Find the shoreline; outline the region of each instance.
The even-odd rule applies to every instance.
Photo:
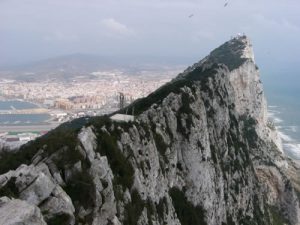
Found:
[[[14,126],[16,125],[8,126],[0,126],[0,132],[36,132],[49,131],[59,126],[62,123],[50,123],[48,124],[44,124],[30,125],[26,125]]]
[[[16,98],[8,98],[4,99],[0,99],[0,103],[5,103],[0,110],[0,119],[1,117],[0,126],[0,132],[12,131],[14,129],[18,131],[21,130],[25,130],[22,128],[27,127],[29,131],[34,130],[34,127],[37,127],[38,130],[41,130],[41,126],[48,129],[52,129],[53,127],[52,125],[48,126],[53,122],[53,118],[50,113],[49,109],[41,105],[34,102],[22,99]]]
[[[272,121],[273,121],[274,124],[276,128],[278,135],[282,142],[282,147],[285,155],[289,158],[296,162],[296,163],[300,165],[300,140],[294,138],[288,133],[286,129],[287,127],[291,127],[290,125],[286,125],[284,120],[280,118],[280,114],[282,113],[279,106],[270,105],[269,107],[268,105],[268,119]],[[300,132],[295,129],[299,126],[297,125],[293,125],[294,129],[295,128],[293,132]]]
[[[3,96],[0,96],[0,102],[7,102],[12,101],[23,102],[31,104],[37,107],[31,108],[24,108],[25,110],[28,109],[43,108],[47,109],[43,104],[34,102],[33,101],[17,98],[7,98]]]

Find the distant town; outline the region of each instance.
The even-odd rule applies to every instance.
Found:
[[[0,126],[0,143],[15,147],[28,141],[32,140],[57,126],[62,123],[79,117],[101,115],[113,112],[120,107],[119,99],[121,94],[123,96],[125,105],[130,103],[139,98],[144,97],[176,76],[181,70],[178,69],[174,70],[165,70],[161,72],[151,71],[142,71],[138,74],[132,75],[119,70],[105,70],[92,72],[93,79],[89,79],[85,77],[78,77],[69,82],[54,80],[50,80],[42,82],[28,82],[9,79],[0,79],[0,101],[16,99],[36,104],[38,108],[26,109],[18,109],[0,110],[0,114],[49,114],[50,118],[47,123],[21,126]]]

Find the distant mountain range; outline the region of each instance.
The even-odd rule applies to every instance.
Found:
[[[14,66],[7,68],[0,68],[0,78],[6,78],[29,81],[50,80],[71,80],[79,76],[81,77],[92,78],[91,73],[96,71],[117,69],[134,75],[136,73],[143,70],[161,70],[165,67],[177,65],[184,60],[181,59],[167,60],[157,57],[142,57],[134,56],[136,57],[120,56],[103,56],[88,54],[83,54],[77,53],[43,60],[23,65]]]

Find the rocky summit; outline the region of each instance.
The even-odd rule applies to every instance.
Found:
[[[299,167],[284,155],[276,129],[267,119],[267,107],[251,44],[247,36],[237,36],[214,50],[209,55],[145,98],[136,101],[113,115],[80,119],[64,124],[42,137],[21,147],[18,152],[2,152],[0,162],[0,225],[59,225],[160,225],[295,225],[300,224],[300,212],[298,195],[300,190]]]

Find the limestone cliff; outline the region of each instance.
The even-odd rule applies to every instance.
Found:
[[[23,222],[23,224],[99,224],[130,225],[157,224],[182,225],[188,224],[227,225],[241,224],[254,225],[300,224],[300,213],[298,195],[299,186],[298,169],[292,161],[285,158],[275,128],[268,123],[264,96],[257,66],[255,65],[252,47],[247,37],[239,35],[213,51],[205,58],[188,69],[147,97],[137,101],[118,113],[134,114],[135,120],[131,122],[121,122],[113,121],[107,116],[81,119],[65,124],[41,138],[22,147],[19,152],[2,155],[0,165],[0,216],[0,224],[13,225]]]

